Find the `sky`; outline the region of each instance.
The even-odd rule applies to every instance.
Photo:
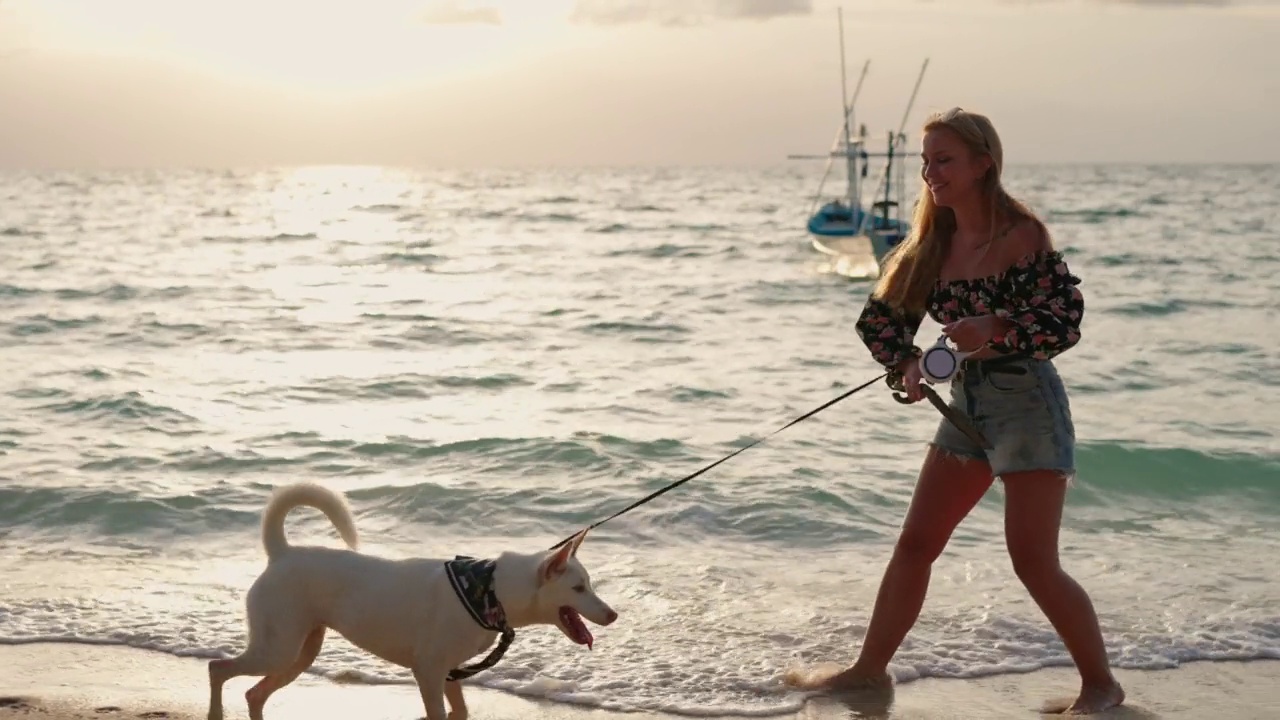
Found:
[[[748,166],[785,164],[789,153],[825,153],[841,123],[840,51],[835,1],[790,0],[0,0],[0,168],[218,167],[339,163],[442,167],[691,165]],[[1002,135],[1007,163],[1100,162],[1280,162],[1280,0],[842,0],[849,87],[871,60],[856,112],[875,143],[900,126],[921,64],[930,63],[905,126],[914,152],[925,115],[957,105],[988,114]]]

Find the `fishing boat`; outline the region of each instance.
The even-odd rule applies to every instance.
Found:
[[[858,277],[876,276],[884,256],[910,233],[910,224],[905,217],[905,126],[929,61],[924,61],[898,131],[887,131],[884,148],[870,151],[866,125],[859,125],[855,135],[855,107],[869,68],[870,60],[865,61],[853,97],[849,98],[846,68],[842,11],[838,7],[843,115],[830,151],[824,155],[789,155],[788,159],[826,159],[826,168],[810,207],[806,227],[815,249],[829,256],[832,270],[840,274]],[[843,165],[846,177],[845,194],[824,200],[823,188],[837,162]],[[866,181],[873,163],[882,165],[875,183]]]

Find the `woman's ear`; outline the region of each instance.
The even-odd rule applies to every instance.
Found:
[[[983,178],[994,169],[994,160],[989,153],[980,153],[977,160],[978,166],[981,170],[978,176],[979,179]]]

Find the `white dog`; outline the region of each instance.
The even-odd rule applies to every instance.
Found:
[[[489,647],[502,629],[553,623],[573,642],[591,647],[593,638],[580,616],[600,625],[610,625],[618,616],[592,589],[589,574],[574,556],[586,533],[585,529],[558,550],[526,554],[507,552],[490,561],[467,558],[390,560],[354,552],[359,543],[353,517],[341,495],[321,486],[305,482],[277,489],[263,510],[262,537],[268,565],[247,592],[248,645],[239,657],[209,662],[210,697],[209,720],[222,720],[222,687],[227,680],[241,675],[266,676],[245,694],[251,720],[262,720],[264,705],[271,694],[296,679],[317,657],[327,628],[332,628],[356,646],[413,672],[429,720],[465,720],[467,712],[460,684],[447,678],[450,671]],[[317,508],[327,516],[351,550],[289,545],[283,531],[286,514],[299,505]],[[452,710],[446,717],[445,698]]]

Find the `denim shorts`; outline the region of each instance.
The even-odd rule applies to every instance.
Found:
[[[1075,433],[1069,402],[1063,382],[1051,361],[1026,359],[1002,360],[998,363],[968,362],[951,383],[950,406],[970,418],[992,447],[989,451],[982,448],[944,417],[931,444],[957,455],[987,461],[996,477],[1009,473],[1036,470],[1058,471],[1069,477],[1074,474]]]

